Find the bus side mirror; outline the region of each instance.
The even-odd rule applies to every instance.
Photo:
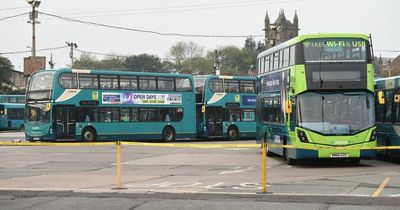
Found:
[[[382,105],[383,104],[385,104],[384,92],[382,91],[378,91],[378,103]]]
[[[285,106],[286,110],[285,109],[286,113],[290,113],[288,114],[292,113],[292,105],[291,100],[286,100],[285,104],[286,102]]]
[[[396,94],[394,97],[394,102],[396,103],[400,103],[400,95]]]

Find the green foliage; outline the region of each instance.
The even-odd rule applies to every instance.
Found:
[[[184,68],[188,67],[188,63],[189,63],[189,67],[192,68],[191,64],[192,62],[196,62],[196,59],[201,58],[203,55],[204,48],[195,43],[191,41],[189,42],[178,42],[174,45],[170,47],[168,55],[170,62],[174,64],[174,69],[178,72],[187,72],[188,70]]]
[[[203,57],[196,57],[198,58],[194,58],[185,60],[183,64],[182,63],[183,70],[182,74],[183,73],[198,75],[208,74],[212,74],[214,73],[213,66],[213,60]]]
[[[160,58],[156,56],[147,54],[139,54],[141,55],[136,55],[127,57],[125,60],[124,65],[127,69],[132,71],[147,72],[164,72],[163,65],[161,62]]]
[[[88,69],[109,70],[120,70],[124,69],[124,64],[123,66],[124,59],[116,57],[110,57],[102,60],[98,60],[95,56],[88,54],[83,53],[79,59],[75,60],[73,68],[82,69]]]
[[[11,76],[12,71],[14,67],[13,66],[8,58],[2,57],[0,55],[0,93],[7,93],[12,92],[12,85],[9,79]]]

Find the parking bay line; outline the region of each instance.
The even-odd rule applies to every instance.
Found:
[[[386,177],[375,192],[370,196],[373,197],[378,197],[384,189],[385,187],[388,183],[390,179],[390,177]]]

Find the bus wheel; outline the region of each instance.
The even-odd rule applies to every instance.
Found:
[[[82,133],[82,140],[87,142],[91,142],[96,141],[96,132],[91,128],[86,128]]]
[[[168,126],[169,127],[165,127],[162,133],[162,135],[163,141],[168,142],[174,141],[175,139],[175,131],[172,127]]]
[[[231,126],[230,128],[229,126],[228,133],[228,139],[231,140],[237,140],[239,137],[239,132],[237,128],[233,126]]]
[[[20,127],[21,132],[22,131],[25,131],[23,123]]]

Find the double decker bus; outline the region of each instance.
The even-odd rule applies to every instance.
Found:
[[[374,108],[374,72],[372,62],[371,47],[368,36],[359,34],[311,34],[309,35],[301,35],[269,49],[259,54],[257,67],[260,84],[260,89],[257,99],[258,122],[257,127],[257,141],[269,144],[268,152],[283,156],[289,164],[295,164],[297,159],[306,159],[323,158],[330,159],[345,158],[354,164],[358,164],[361,158],[375,158],[377,153],[373,150],[360,150],[364,147],[376,147],[376,138]],[[285,148],[280,145],[290,145]]]
[[[196,91],[197,134],[198,138],[222,137],[231,140],[242,138],[254,138],[256,133],[255,109],[256,107],[256,77],[231,76],[209,75],[200,75],[198,76],[194,76]]]
[[[24,128],[24,124],[25,96],[23,95],[0,95],[0,130],[17,129],[22,129]]]
[[[381,78],[375,80],[376,94],[376,116],[377,138],[377,142],[378,146],[400,146],[400,76],[394,76],[396,77]],[[377,150],[378,157],[387,158],[400,158],[400,150],[395,150]]]
[[[195,96],[192,75],[116,71],[60,69],[55,71],[49,70],[38,71],[31,75],[28,86],[26,98],[26,104],[27,114],[25,126],[26,139],[30,141],[66,139],[83,141],[161,139],[171,141],[177,138],[194,137],[196,132],[195,117]]]

